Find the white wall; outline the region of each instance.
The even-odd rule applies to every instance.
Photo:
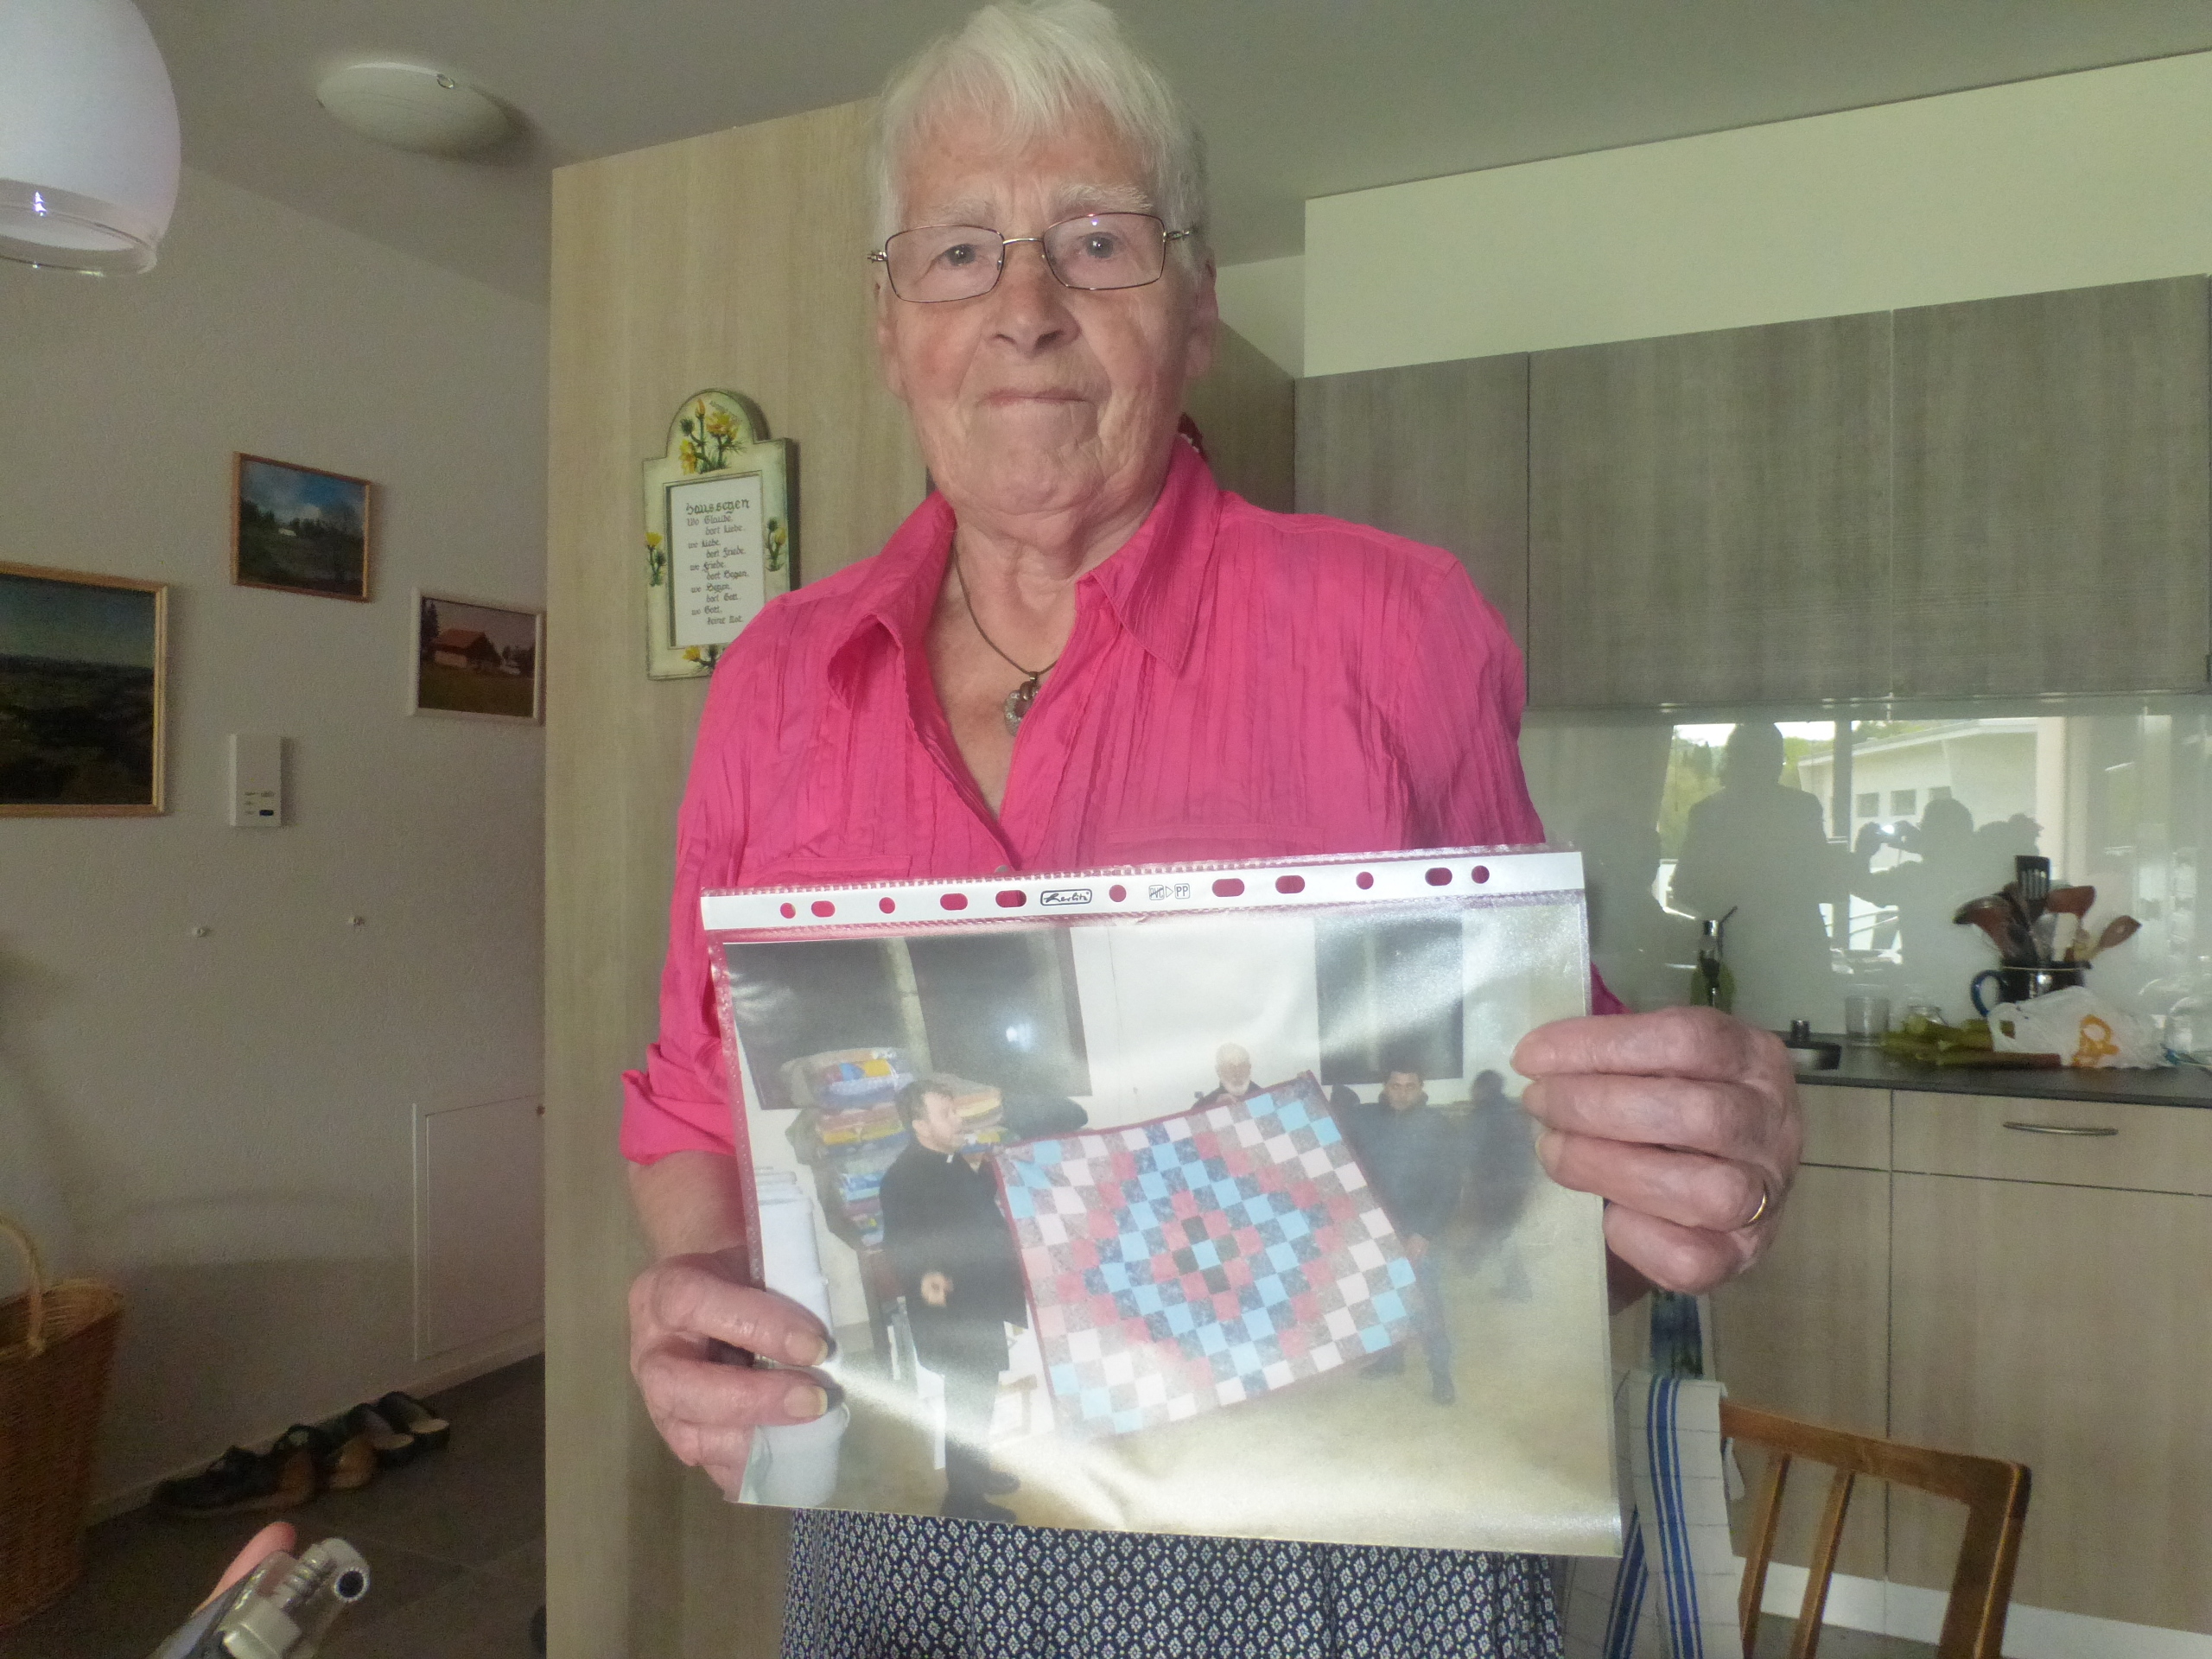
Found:
[[[2212,265],[2212,54],[2201,54],[1329,197],[1307,203],[1304,374],[1321,374],[2202,272]]]
[[[542,729],[406,716],[402,712],[416,583],[527,605],[543,595],[544,311],[196,173],[188,173],[173,232],[151,276],[103,282],[0,266],[0,558],[170,582],[168,814],[145,819],[0,819],[0,1208],[31,1220],[62,1268],[113,1278],[130,1301],[98,1486],[109,1495],[425,1373],[414,1341],[413,1111],[537,1093],[541,1041]],[[232,588],[226,554],[234,449],[371,478],[380,486],[372,604]],[[225,827],[226,734],[238,730],[289,736],[289,827],[254,832]]]
[[[1294,379],[1304,375],[1305,261],[1301,254],[1219,267],[1216,289],[1223,321],[1251,343]]]

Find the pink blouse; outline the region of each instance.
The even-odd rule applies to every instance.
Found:
[[[1001,812],[995,818],[962,761],[931,678],[925,638],[950,547],[953,512],[936,494],[918,506],[880,554],[772,603],[723,658],[713,678],[682,811],[659,1039],[626,1083],[622,1152],[642,1164],[684,1148],[729,1152],[734,1128],[697,899],[722,887],[1078,869],[1128,864],[1541,842],[1543,835],[1517,760],[1522,663],[1500,619],[1450,554],[1345,522],[1264,512],[1219,487],[1197,452],[1179,439],[1163,493],[1136,536],[1077,583],[1077,620],[1067,646],[1020,727]]]

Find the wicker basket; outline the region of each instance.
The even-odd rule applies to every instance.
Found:
[[[0,1216],[0,1234],[12,1241],[29,1265],[28,1291],[0,1305],[0,1630],[58,1599],[81,1571],[95,1442],[110,1372],[123,1299],[115,1289],[92,1280],[48,1282],[35,1247],[23,1230]]]

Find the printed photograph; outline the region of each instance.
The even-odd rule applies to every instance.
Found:
[[[726,1024],[734,1039],[759,1208],[764,1282],[814,1310],[836,1333],[842,1404],[817,1423],[762,1432],[747,1482],[755,1501],[1111,1529],[1602,1554],[1618,1548],[1600,1208],[1544,1177],[1508,1057],[1528,1029],[1587,1005],[1580,894],[1024,924],[995,921],[842,936],[718,938]]]
[[[167,589],[160,584],[0,563],[0,816],[106,816],[157,813],[162,810],[163,666]]]
[[[534,722],[542,717],[543,612],[419,593],[410,678],[410,712]]]
[[[372,486],[367,480],[240,453],[235,458],[232,578],[235,584],[365,601],[370,596],[370,528]]]

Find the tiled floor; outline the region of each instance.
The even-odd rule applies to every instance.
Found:
[[[544,1599],[543,1363],[532,1359],[439,1395],[435,1402],[454,1427],[450,1446],[353,1492],[331,1493],[281,1516],[298,1526],[303,1544],[334,1535],[352,1541],[371,1563],[373,1587],[361,1605],[344,1615],[322,1653],[337,1659],[530,1659],[530,1618]],[[0,1636],[0,1659],[145,1659],[204,1596],[227,1560],[270,1515],[189,1522],[141,1510],[92,1529],[86,1573],[57,1605]]]
[[[1936,1649],[1932,1646],[1895,1637],[1884,1636],[1824,1624],[1818,1646],[1818,1659],[1934,1659]],[[1783,1659],[1789,1652],[1796,1630],[1796,1620],[1770,1616],[1762,1619],[1758,1635],[1757,1659]]]

